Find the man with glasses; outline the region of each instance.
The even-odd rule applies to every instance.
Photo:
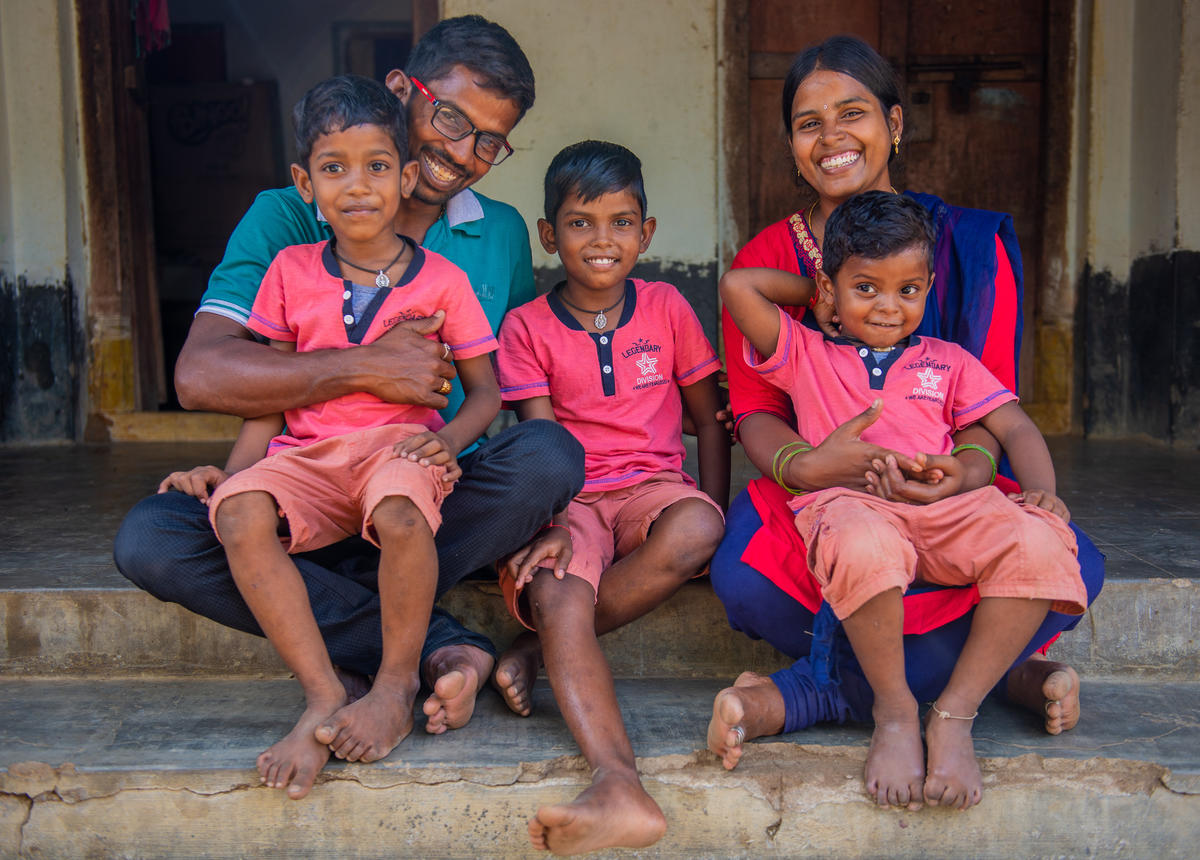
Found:
[[[525,222],[514,209],[468,188],[513,152],[506,138],[534,101],[534,78],[524,53],[503,27],[475,15],[441,21],[414,46],[406,72],[392,70],[385,83],[407,105],[411,156],[421,168],[414,195],[402,201],[394,228],[465,270],[494,331],[506,311],[535,297],[530,248]],[[320,212],[291,188],[261,192],[231,236],[223,260],[212,275],[176,366],[176,388],[184,407],[254,417],[365,390],[391,402],[431,405],[449,419],[464,399],[441,343],[424,338],[441,326],[441,316],[398,325],[369,345],[322,352],[284,353],[256,341],[245,326],[263,274],[282,247],[323,241],[332,235]],[[519,547],[582,489],[583,450],[570,434],[554,422],[522,422],[460,454],[461,478],[442,508],[443,524],[438,533],[439,597],[459,581]],[[113,555],[120,571],[143,590],[233,628],[262,635],[230,575],[224,553],[208,524],[206,507],[191,496],[173,492],[146,498],[131,510],[117,535]],[[379,554],[363,540],[350,539],[327,549],[295,557],[330,655],[342,672],[349,696],[362,695],[382,653],[376,570]],[[422,654],[422,676],[432,692],[424,705],[429,733],[465,725],[494,662],[495,648],[485,636],[467,630],[445,612],[435,608]]]

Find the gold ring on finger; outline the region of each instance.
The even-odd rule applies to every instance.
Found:
[[[441,386],[437,389],[437,393],[444,395],[447,395],[451,392],[452,388],[451,382],[447,379],[443,378]]]

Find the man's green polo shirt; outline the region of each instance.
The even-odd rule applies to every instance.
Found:
[[[444,213],[428,230],[422,246],[443,256],[465,271],[494,331],[498,331],[502,317],[509,310],[536,298],[528,232],[521,215],[512,207],[466,188],[449,200]],[[246,325],[258,288],[269,264],[281,249],[290,245],[315,243],[331,238],[332,232],[313,204],[305,203],[294,187],[261,191],[230,237],[223,260],[213,272],[198,311],[216,314]],[[461,405],[464,396],[456,379],[443,416],[448,421]]]

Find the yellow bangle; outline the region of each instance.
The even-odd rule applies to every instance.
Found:
[[[800,493],[787,485],[783,477],[783,473],[792,459],[799,454],[812,450],[812,446],[802,441],[796,441],[783,446],[774,454],[772,466],[772,475],[777,484],[794,495]]]
[[[997,463],[995,458],[989,450],[981,445],[970,443],[965,443],[954,447],[951,452],[951,455],[956,455],[960,452],[966,450],[974,450],[983,454],[988,460],[991,466],[991,476],[989,481],[989,485],[994,483],[997,473]]]

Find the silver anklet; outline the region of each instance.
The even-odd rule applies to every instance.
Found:
[[[950,719],[970,721],[976,718],[979,712],[977,711],[969,716],[963,716],[955,715],[939,708],[936,700],[930,703],[930,707],[939,719],[945,720]]]

